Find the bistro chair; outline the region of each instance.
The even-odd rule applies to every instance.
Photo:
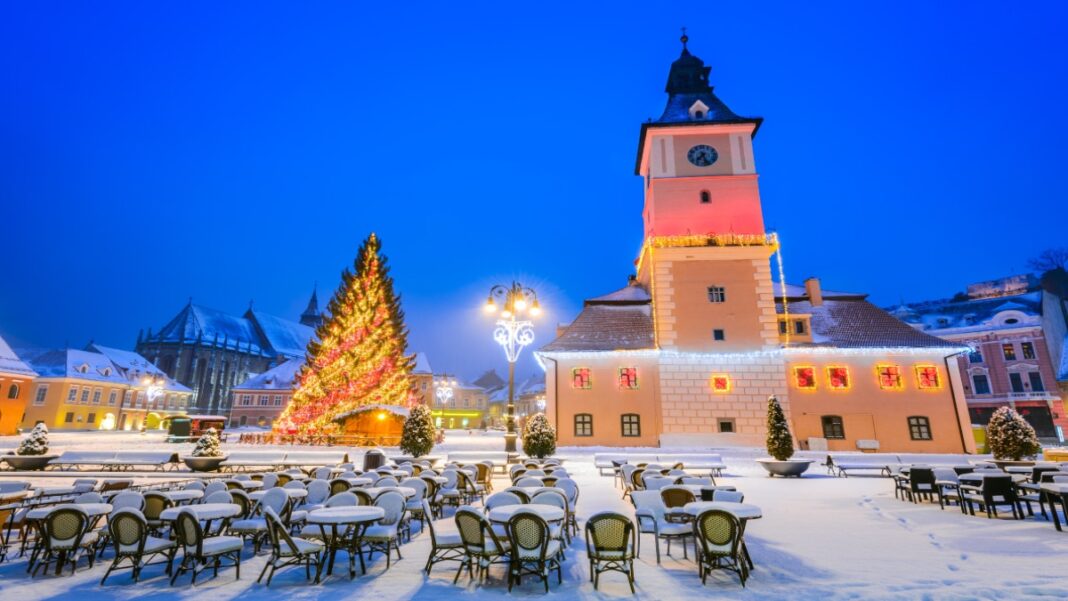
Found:
[[[305,565],[306,579],[311,579],[311,569],[313,564],[319,567],[324,547],[323,543],[318,541],[292,537],[289,533],[288,528],[273,509],[269,507],[264,509],[264,514],[268,523],[268,533],[272,551],[257,581],[262,581],[264,575],[267,574],[266,587],[270,585],[271,580],[278,569],[294,565]]]
[[[96,492],[86,492],[78,495],[72,502],[77,505],[86,504],[100,504],[105,502],[102,495]]]
[[[935,493],[939,503],[940,509],[944,509],[946,505],[955,502],[961,508],[960,485],[959,476],[954,468],[934,468],[933,472],[935,477]]]
[[[368,545],[368,561],[376,550],[385,554],[387,561],[387,571],[391,564],[391,552],[395,549],[399,561],[403,559],[399,547],[399,529],[405,510],[405,499],[401,493],[394,491],[387,491],[380,494],[374,501],[374,506],[382,508],[385,515],[374,524],[367,527],[364,531],[362,541]]]
[[[704,585],[708,574],[712,569],[727,569],[735,572],[739,575],[743,588],[748,577],[748,565],[742,554],[742,530],[739,520],[731,513],[720,510],[709,510],[699,514],[694,522],[694,536],[697,542],[696,549],[699,574]]]
[[[488,519],[473,507],[464,506],[457,509],[454,518],[461,541],[463,552],[463,558],[454,578],[454,585],[466,567],[470,578],[475,578],[475,570],[477,569],[479,581],[483,579],[487,573],[491,564],[505,562],[504,556],[508,551],[508,545],[495,535]]]
[[[152,533],[156,534],[160,534],[165,524],[160,518],[163,511],[174,506],[174,503],[166,496],[160,492],[149,491],[144,494],[144,504],[142,513]]]
[[[171,586],[183,572],[192,572],[192,584],[195,585],[198,574],[211,567],[213,571],[213,576],[217,576],[223,560],[227,558],[236,569],[236,578],[240,579],[240,565],[243,542],[239,536],[223,536],[205,537],[201,526],[191,509],[182,509],[179,513],[173,529],[176,541],[183,551],[182,561],[172,575],[170,582]]]
[[[206,498],[212,494],[218,492],[222,491],[223,492],[229,490],[225,482],[216,480],[212,482],[207,485],[203,491],[204,495],[203,499]]]
[[[327,481],[331,479],[331,476],[333,472],[333,468],[329,467],[319,467],[314,470],[313,475],[314,479]]]
[[[501,492],[506,492],[510,493],[514,495],[519,499],[521,503],[525,504],[530,502],[530,495],[526,491],[521,488],[513,486],[507,488]]]
[[[463,561],[464,557],[463,543],[458,532],[439,533],[435,527],[431,509],[428,499],[423,498],[421,502],[424,514],[427,518],[426,527],[430,534],[432,546],[424,570],[429,575],[434,564],[445,561]]]
[[[491,495],[487,497],[484,503],[484,508],[487,513],[494,508],[506,505],[514,505],[523,504],[526,502],[513,492],[506,490]]]
[[[1023,513],[1016,492],[1015,485],[1010,475],[990,475],[983,478],[982,485],[978,487],[964,484],[960,486],[961,500],[966,506],[968,513],[974,516],[974,503],[978,503],[981,509],[985,509],[988,518],[997,517],[997,505],[1011,505],[1014,519],[1023,519]]]
[[[230,503],[240,506],[240,510],[237,516],[231,519],[245,519],[249,517],[254,507],[254,504],[246,492],[242,489],[232,489],[228,491],[230,498]]]
[[[330,485],[325,479],[315,479],[308,483],[306,488],[308,493],[304,500],[303,509],[309,512],[322,507],[322,505],[330,495]]]
[[[232,497],[229,491],[224,489],[225,490],[217,490],[203,497],[203,503],[206,504],[210,503],[215,504],[227,504],[232,502]]]
[[[914,503],[917,503],[921,497],[926,497],[929,502],[936,493],[935,479],[933,468],[927,467],[913,467],[910,471],[907,482],[907,493],[908,499]]]
[[[110,515],[108,522],[108,530],[115,549],[115,556],[99,584],[103,586],[107,578],[114,570],[130,569],[134,583],[139,581],[140,574],[144,567],[154,565],[148,561],[155,557],[165,557],[167,566],[166,574],[171,574],[173,561],[177,548],[175,541],[150,536],[150,527],[140,511],[133,509],[122,509]],[[123,562],[129,562],[130,566],[122,567]]]
[[[717,502],[744,503],[744,495],[742,492],[733,490],[713,490],[713,501]]]
[[[616,571],[626,575],[632,594],[635,592],[633,563],[636,545],[636,533],[633,521],[623,514],[612,512],[599,512],[587,519],[585,531],[587,552],[590,563],[590,577],[597,591],[600,574],[607,571]]]
[[[696,501],[696,497],[692,491],[686,488],[674,486],[670,486],[660,489],[660,493],[661,499],[665,508],[665,519],[672,522],[692,522],[692,517],[681,510],[685,505]]]
[[[346,480],[338,478],[330,481],[329,484],[329,494],[332,496],[342,492],[346,492],[352,488],[350,483]]]
[[[251,539],[253,543],[254,553],[258,553],[268,529],[267,521],[263,512],[268,508],[274,510],[276,514],[288,517],[290,509],[288,494],[281,488],[272,488],[265,493],[251,515],[239,520],[232,521],[229,526],[229,533],[243,539]]]
[[[549,589],[548,576],[553,569],[557,572],[558,584],[562,584],[562,571],[561,564],[562,544],[560,540],[552,536],[550,527],[544,519],[531,512],[522,511],[513,515],[508,521],[507,528],[510,552],[509,571],[509,593],[514,584],[521,584],[522,576],[538,576],[544,584],[546,593]]]
[[[666,510],[659,491],[634,491],[631,495],[631,500],[635,507],[635,516],[637,520],[639,535],[643,533],[653,534],[658,565],[660,561],[660,540],[664,539],[667,543],[667,552],[670,556],[671,541],[678,541],[682,543],[684,554],[684,558],[688,558],[687,543],[686,539],[693,536],[694,531],[690,524],[674,522],[667,519]],[[636,551],[640,557],[640,536]]]
[[[73,506],[63,506],[53,510],[39,523],[40,533],[37,543],[40,548],[39,554],[33,562],[32,576],[36,576],[38,570],[44,567],[46,573],[50,565],[55,564],[57,576],[68,563],[73,575],[83,551],[88,559],[89,567],[93,567],[95,555],[93,548],[98,539],[97,533],[89,531],[89,517],[84,511]]]

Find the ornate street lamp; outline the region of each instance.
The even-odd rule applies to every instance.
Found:
[[[146,399],[145,414],[143,418],[141,430],[143,433],[147,428],[147,420],[150,409],[163,392],[165,388],[166,382],[163,377],[156,375],[146,375],[142,382],[145,387]]]
[[[491,288],[484,308],[487,314],[499,315],[493,335],[494,339],[504,350],[509,367],[508,384],[508,398],[506,419],[507,431],[505,436],[506,452],[512,453],[516,452],[514,381],[515,365],[523,348],[534,341],[533,321],[524,317],[534,318],[540,316],[541,310],[535,290],[513,281],[510,286],[496,285]]]
[[[439,407],[441,423],[439,427],[444,427],[445,423],[445,410],[450,401],[454,398],[454,390],[457,385],[456,380],[447,376],[447,374],[444,374],[434,382],[435,394]]]

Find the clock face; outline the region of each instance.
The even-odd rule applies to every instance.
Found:
[[[688,151],[687,157],[690,162],[695,165],[701,167],[709,166],[715,163],[718,158],[718,153],[715,148],[708,145],[701,144],[693,147]]]

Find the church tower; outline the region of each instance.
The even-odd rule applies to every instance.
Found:
[[[323,323],[323,317],[318,308],[317,289],[313,289],[313,292],[309,300],[307,307],[300,317],[300,323],[309,327],[316,328]]]
[[[753,138],[763,119],[736,115],[715,95],[709,81],[710,67],[688,51],[685,34],[681,55],[671,66],[666,87],[668,102],[662,116],[641,126],[636,171],[643,179],[645,201],[643,210],[644,242],[638,261],[638,280],[653,297],[655,339],[659,349],[694,352],[742,352],[778,348],[779,342],[769,260],[777,247],[775,236],[765,233],[753,152]]]

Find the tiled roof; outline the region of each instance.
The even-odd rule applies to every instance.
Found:
[[[651,349],[655,347],[650,305],[609,305],[593,304],[586,306],[574,321],[553,341],[539,350],[545,352],[605,351]]]
[[[650,302],[651,297],[647,291],[642,286],[632,283],[625,287],[608,294],[585,300],[585,305],[600,304],[640,304]]]
[[[868,348],[879,347],[902,348],[959,348],[959,344],[949,342],[919,331],[865,300],[825,300],[820,306],[814,307],[807,301],[788,303],[789,313],[810,314],[813,343],[792,344],[793,347],[815,346],[849,348]],[[782,306],[778,304],[777,309],[779,313],[783,312]]]
[[[35,371],[24,361],[20,358],[2,337],[0,337],[0,373],[11,374],[32,377],[37,375]]]
[[[300,369],[305,363],[304,359],[291,359],[261,374],[256,375],[233,387],[234,390],[291,390]]]

